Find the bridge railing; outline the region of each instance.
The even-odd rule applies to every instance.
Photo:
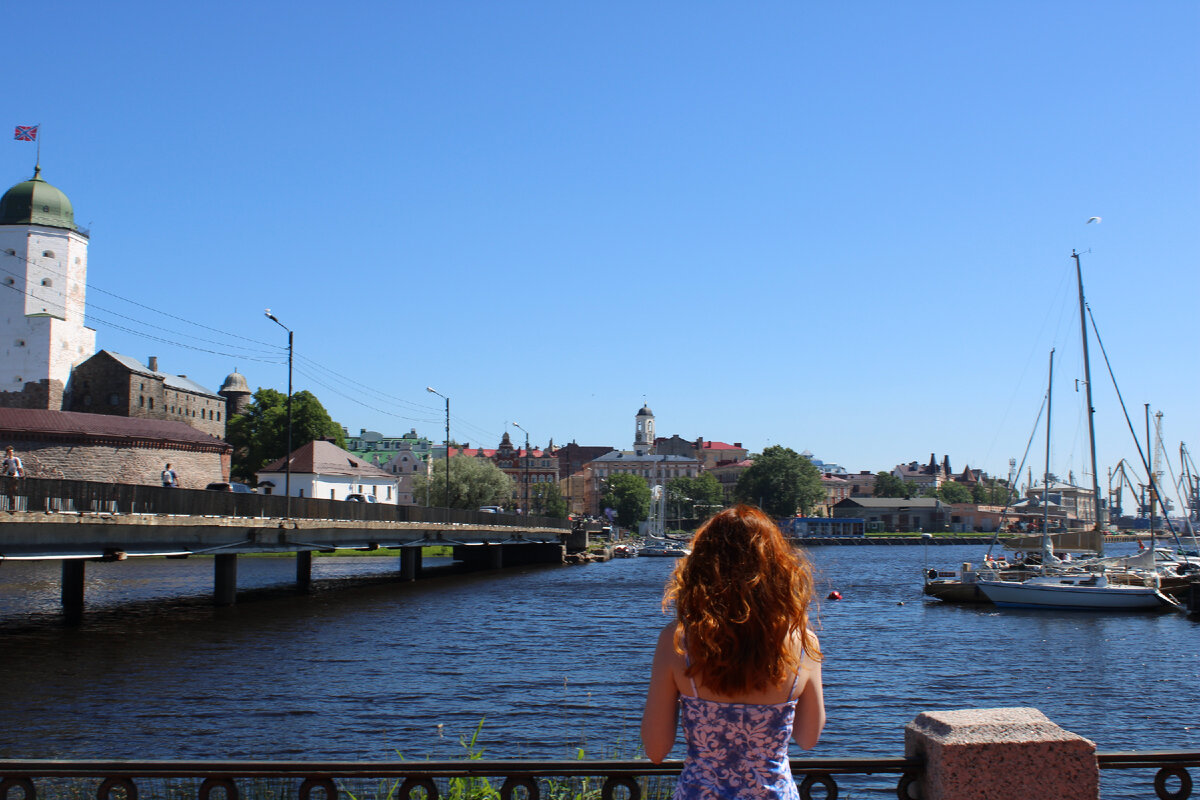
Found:
[[[290,507],[285,496],[171,488],[152,486],[38,478],[6,479],[0,489],[0,510],[73,513],[150,514],[231,517],[283,518],[289,514],[292,518],[355,521],[450,523],[569,529],[569,521],[552,518],[479,512],[474,510],[452,509],[292,497]]]
[[[46,797],[95,797],[101,800],[144,797],[251,798],[283,797],[372,800],[592,800],[668,800],[683,765],[679,760],[655,765],[646,760],[537,761],[527,760],[474,760],[406,762],[295,761],[145,761],[0,759],[0,798],[15,797],[19,788],[24,800]],[[922,757],[792,758],[791,766],[801,799],[892,795],[905,800],[942,795],[937,769],[929,769]],[[1194,796],[1190,768],[1200,767],[1200,751],[1114,752],[1095,752],[1095,766],[1111,775],[1102,779],[1101,795],[1185,800]],[[1046,791],[1027,790],[1019,796],[1032,800],[1058,796],[1053,781],[1046,781]],[[987,757],[987,742],[974,745],[980,757]],[[992,796],[989,787],[980,787],[976,796]],[[1002,785],[990,786],[1005,797]]]

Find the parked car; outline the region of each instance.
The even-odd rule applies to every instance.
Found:
[[[206,490],[240,493],[255,493],[255,489],[245,484],[236,482],[216,482],[206,485]]]
[[[370,495],[359,493],[351,493],[346,496],[345,500],[349,502],[372,503],[377,503],[378,501],[374,495]]]
[[[500,506],[490,505],[492,506],[483,506],[478,509],[479,512],[488,513],[504,513],[504,509]]]

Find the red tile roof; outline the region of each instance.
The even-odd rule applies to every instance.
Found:
[[[367,477],[394,477],[381,469],[327,441],[319,440],[307,443],[294,451],[291,460],[291,470],[293,474],[353,475]],[[280,458],[259,470],[259,474],[284,472],[286,468],[285,459]]]
[[[35,409],[0,408],[0,438],[7,436],[29,439],[43,436],[58,439],[125,441],[147,440],[192,447],[200,446],[218,450],[228,450],[232,447],[217,437],[201,432],[182,422],[88,413]]]
[[[746,449],[739,446],[717,441],[705,441],[702,446],[702,449],[725,450],[733,450]]]

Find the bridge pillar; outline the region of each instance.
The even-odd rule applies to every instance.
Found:
[[[504,545],[487,545],[490,557],[490,568],[498,570],[503,568],[504,564]]]
[[[81,559],[71,559],[61,561],[61,600],[65,619],[68,624],[77,624],[82,621],[84,605],[84,595],[85,561]]]
[[[236,600],[237,566],[237,554],[217,554],[214,561],[214,603],[219,606],[232,605]]]
[[[301,592],[308,592],[311,587],[311,581],[312,563],[313,555],[312,551],[300,551],[297,553],[296,566],[296,582],[297,590]]]
[[[406,581],[411,581],[416,580],[419,575],[421,570],[422,550],[418,547],[406,547],[401,549],[400,556],[400,566],[401,580]]]

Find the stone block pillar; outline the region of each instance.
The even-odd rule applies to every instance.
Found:
[[[1000,797],[1022,798],[1026,800],[1096,800],[1099,796],[1099,769],[1093,742],[1061,728],[1035,708],[1003,708],[923,712],[905,727],[905,756],[925,758],[926,766],[918,787],[921,800],[971,800]]]
[[[419,575],[421,568],[422,550],[418,547],[404,547],[400,553],[400,576],[402,581],[411,581],[416,580]]]
[[[296,555],[296,587],[299,592],[308,592],[311,588],[311,579],[313,555],[312,551],[299,551]]]
[[[225,553],[216,555],[214,561],[214,604],[220,606],[233,605],[236,600],[237,570],[237,555]]]
[[[78,624],[82,621],[84,609],[85,561],[81,559],[64,559],[61,563],[61,599],[65,622],[69,624]]]

